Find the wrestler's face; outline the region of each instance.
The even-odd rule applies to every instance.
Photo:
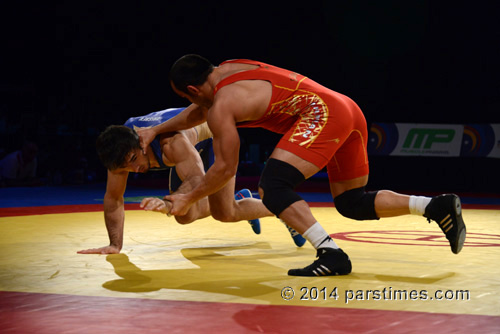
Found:
[[[139,149],[135,149],[130,152],[129,153],[126,158],[126,162],[124,166],[117,171],[124,171],[138,173],[147,173],[150,168],[150,163],[148,157],[144,154],[140,148]]]

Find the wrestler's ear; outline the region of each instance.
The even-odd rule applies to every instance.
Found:
[[[192,85],[189,85],[186,87],[189,93],[189,94],[197,96],[199,94],[200,90],[196,86]]]

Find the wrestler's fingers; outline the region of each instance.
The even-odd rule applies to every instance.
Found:
[[[155,198],[146,198],[141,201],[141,205],[139,206],[145,210],[150,211],[151,209],[155,204]]]
[[[150,210],[157,211],[159,211],[162,206],[164,206],[164,204],[160,199],[156,199],[150,203]]]
[[[152,200],[150,199],[152,198],[149,197],[145,198],[141,201],[140,206],[140,208],[145,208],[145,206]]]

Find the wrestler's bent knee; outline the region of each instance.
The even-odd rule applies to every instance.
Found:
[[[306,179],[304,175],[295,167],[283,161],[271,158],[267,162],[262,174],[259,184],[259,193],[261,196],[263,203],[269,211],[278,216],[287,208],[296,202],[303,199],[293,190]]]
[[[357,220],[378,220],[378,218],[375,209],[375,199],[377,192],[366,192],[364,185],[363,187],[352,189],[344,192],[333,199],[338,212],[345,217]]]
[[[228,210],[215,209],[212,205],[211,207],[211,214],[214,219],[221,222],[235,222],[235,217],[233,213],[232,212],[228,212]]]

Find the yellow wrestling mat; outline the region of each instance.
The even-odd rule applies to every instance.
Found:
[[[276,218],[261,219],[262,233],[255,236],[247,222],[223,223],[207,218],[185,226],[179,225],[173,219],[156,213],[130,210],[126,212],[124,244],[121,255],[79,255],[78,250],[108,245],[102,212],[31,215],[0,218],[0,291],[6,291],[187,301],[202,301],[270,305],[287,305],[470,314],[479,315],[500,315],[499,299],[500,287],[500,211],[464,209],[463,214],[468,234],[464,249],[457,256],[451,252],[446,240],[435,223],[429,224],[424,217],[408,216],[363,222],[354,221],[341,217],[334,208],[313,208],[313,213],[344,251],[350,255],[354,271],[351,275],[323,278],[287,277],[287,269],[306,266],[314,260],[315,251],[309,244],[297,249],[286,229]]]

